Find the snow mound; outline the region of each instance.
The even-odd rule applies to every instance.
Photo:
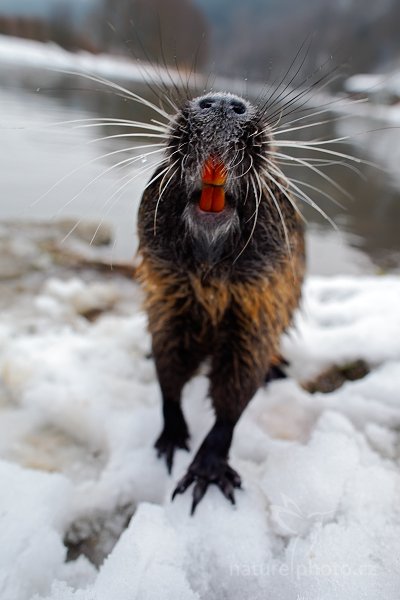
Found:
[[[367,600],[397,600],[400,581],[400,476],[399,472],[400,380],[400,279],[393,276],[361,278],[310,278],[305,284],[303,306],[292,331],[283,340],[284,353],[290,362],[289,377],[258,391],[236,429],[231,454],[232,466],[242,474],[244,490],[237,492],[237,505],[233,509],[216,488],[209,489],[194,517],[190,517],[190,492],[170,502],[174,482],[181,476],[213,420],[204,373],[193,379],[184,390],[184,406],[192,436],[190,454],[178,452],[171,478],[152,447],[161,426],[160,396],[150,352],[150,344],[136,283],[92,274],[85,278],[54,277],[4,308],[0,316],[0,518],[2,544],[0,550],[0,597],[5,600],[153,600],[242,599]],[[371,371],[360,380],[348,381],[332,393],[309,393],[302,385],[333,364],[341,365],[360,359],[367,362]]]

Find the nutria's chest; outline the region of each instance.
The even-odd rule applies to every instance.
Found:
[[[258,217],[253,226],[251,219],[253,213],[240,214],[240,227],[230,236],[226,237],[220,232],[200,232],[197,236],[188,230],[182,217],[186,200],[181,199],[178,191],[161,200],[157,208],[158,196],[158,188],[152,185],[145,191],[140,205],[138,223],[140,246],[156,260],[169,265],[173,269],[179,270],[198,276],[203,282],[212,278],[239,282],[256,277],[263,273],[272,274],[279,269],[279,265],[288,259],[288,243],[290,244],[292,257],[303,245],[303,231],[302,224],[292,207],[278,197],[281,207],[281,213],[285,218],[286,236],[277,209],[264,198],[259,208]],[[158,220],[155,225],[155,214]]]
[[[181,268],[165,261],[161,262],[144,248],[138,273],[145,293],[145,306],[149,317],[151,330],[163,330],[168,322],[182,319],[187,325],[187,331],[181,333],[201,338],[212,336],[217,332],[227,319],[227,315],[232,314],[242,323],[248,322],[248,331],[254,328],[257,334],[264,335],[266,326],[278,332],[284,330],[289,324],[291,316],[299,301],[304,269],[304,261],[299,250],[295,261],[284,261],[269,273],[266,269],[254,275],[248,274],[243,278],[234,270],[235,277],[217,276],[199,271],[193,272]]]

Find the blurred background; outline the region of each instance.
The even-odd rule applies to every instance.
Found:
[[[225,89],[244,94],[254,101],[264,101],[273,95],[291,100],[293,110],[286,122],[314,113],[319,126],[287,132],[289,140],[332,139],[350,135],[346,143],[333,142],[329,149],[361,158],[366,163],[315,154],[306,149],[287,149],[295,157],[314,160],[312,169],[287,160],[286,173],[304,185],[308,194],[336,222],[340,233],[336,233],[320,213],[305,205],[303,210],[309,224],[310,270],[315,273],[364,273],[400,271],[400,0],[246,0],[30,0],[0,0],[0,122],[2,141],[0,148],[0,218],[4,223],[10,220],[66,220],[66,237],[79,221],[89,219],[100,225],[110,221],[114,231],[113,260],[127,260],[133,255],[136,246],[135,217],[142,188],[151,175],[155,159],[142,148],[152,141],[144,136],[128,138],[121,123],[113,128],[93,119],[129,119],[147,122],[158,117],[152,109],[130,99],[118,89],[86,77],[90,74],[108,79],[171,111],[165,95],[180,99],[176,86],[191,94],[213,89]],[[117,164],[125,147],[132,148],[136,163]],[[348,103],[346,99],[359,100],[357,104]],[[326,176],[316,172],[317,166]]]

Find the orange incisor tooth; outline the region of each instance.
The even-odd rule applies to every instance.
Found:
[[[201,194],[199,205],[200,209],[204,211],[211,211],[214,187],[204,185],[202,189]]]
[[[212,205],[211,210],[214,212],[220,212],[224,209],[225,203],[225,193],[223,187],[216,187],[211,189],[213,189]]]
[[[224,209],[225,203],[225,193],[223,187],[218,187],[207,185],[203,185],[200,198],[199,205],[200,209],[204,211],[211,212],[220,212]]]
[[[224,164],[217,159],[211,157],[205,162],[202,175],[202,183],[203,185],[199,204],[200,210],[211,212],[220,212],[224,209],[225,203],[225,193],[223,187],[226,181],[226,170]]]

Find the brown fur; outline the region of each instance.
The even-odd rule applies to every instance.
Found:
[[[259,374],[257,378],[259,386],[269,367],[281,363],[280,346],[280,338],[283,331],[290,325],[293,313],[299,302],[301,285],[304,271],[304,251],[301,237],[291,259],[281,263],[279,271],[242,282],[234,282],[224,279],[210,279],[203,283],[201,276],[188,272],[181,272],[161,263],[143,252],[142,261],[138,268],[138,275],[145,292],[145,308],[149,318],[149,329],[156,344],[158,339],[168,352],[173,352],[174,340],[172,336],[171,325],[179,318],[189,314],[198,316],[199,328],[186,331],[187,341],[184,345],[189,352],[194,337],[200,347],[214,342],[227,311],[232,311],[240,324],[240,339],[241,357],[236,359],[237,368],[232,370],[237,379],[235,387],[240,385],[241,378],[239,374],[243,368],[246,372],[254,370]],[[236,411],[229,411],[229,401],[223,408],[225,412],[232,412],[231,418],[236,421]],[[207,353],[212,354],[216,347],[210,346]]]

